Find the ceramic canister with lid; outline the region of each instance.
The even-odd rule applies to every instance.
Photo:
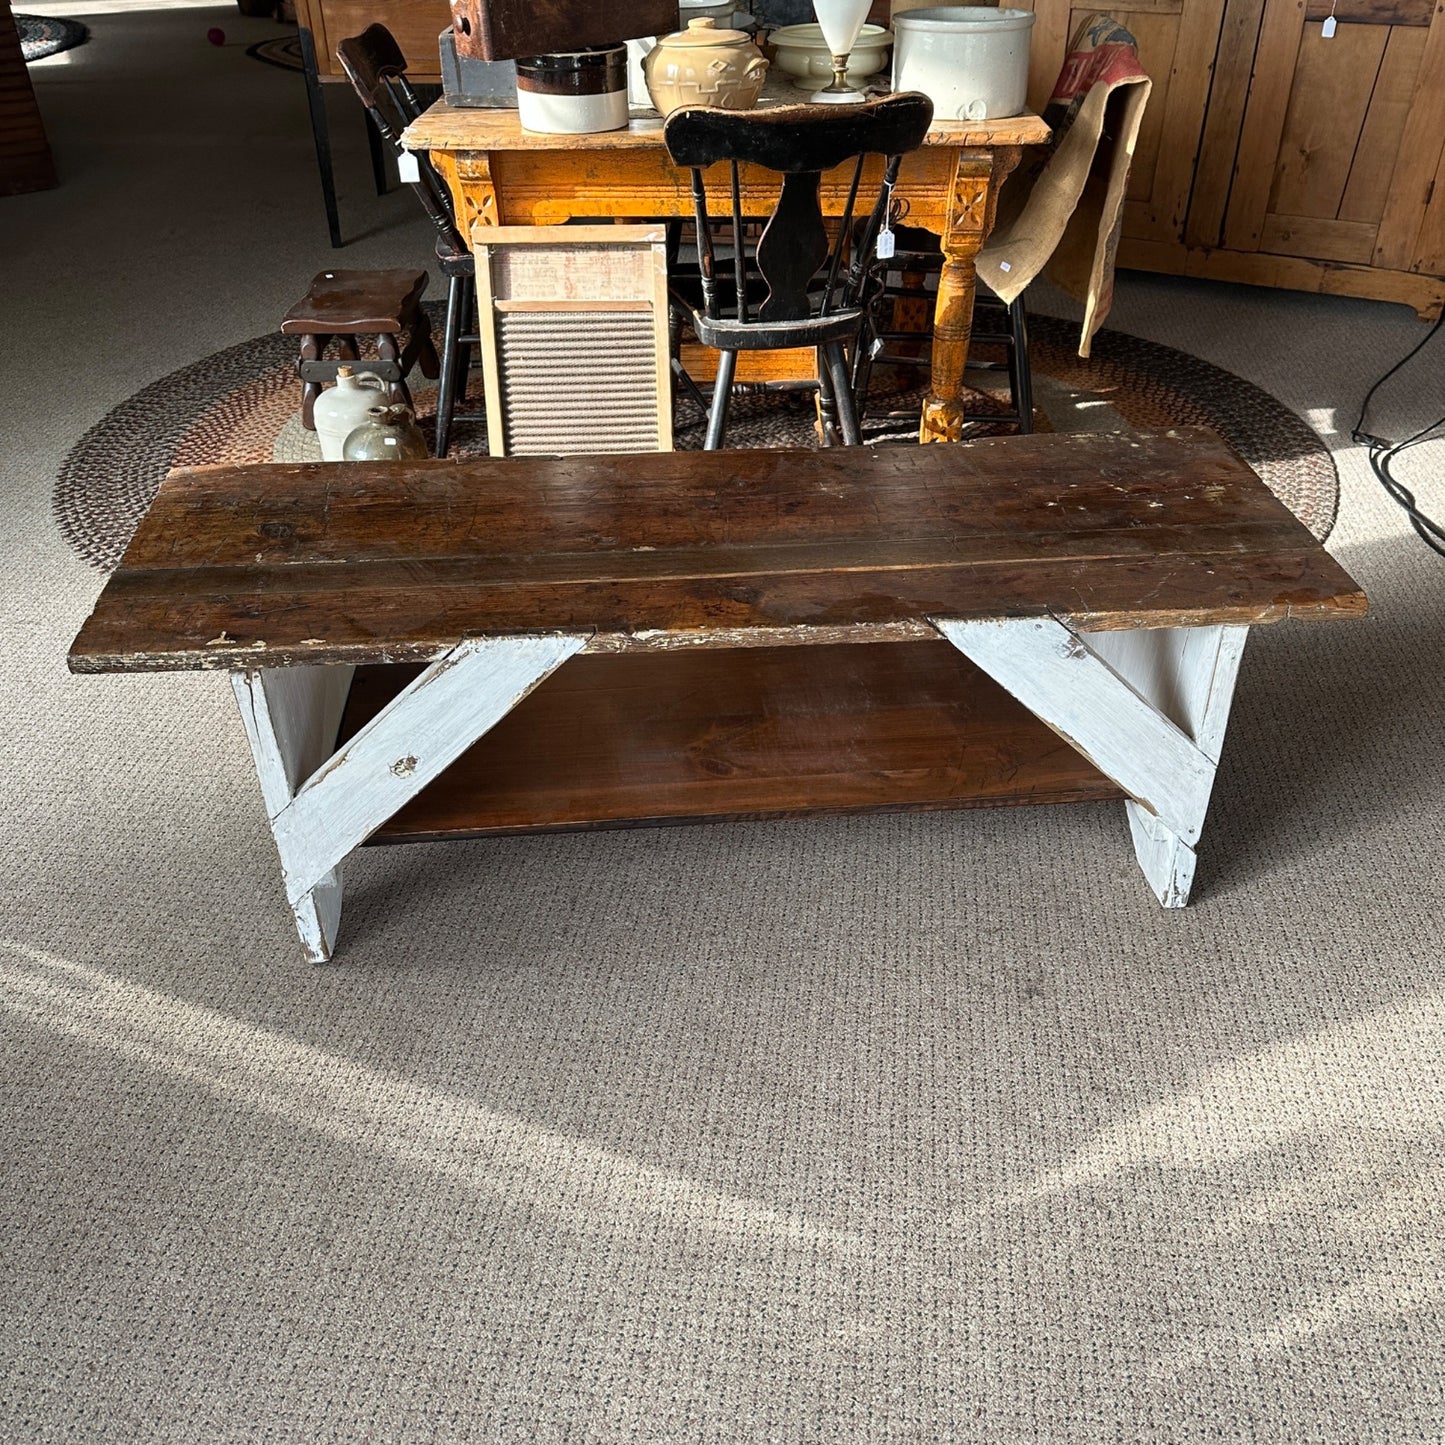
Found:
[[[628,125],[627,50],[623,44],[612,47],[518,58],[516,62],[519,121],[524,129],[539,133],[584,134],[620,129]]]
[[[939,120],[981,120],[1017,115],[1026,108],[1030,35],[1037,16],[1029,10],[967,6],[946,6],[904,11],[893,16],[895,36],[893,84],[897,91],[916,90],[930,96]]]
[[[712,106],[736,110],[751,109],[757,102],[769,64],[746,32],[718,27],[711,16],[691,18],[686,30],[663,37],[642,62],[647,86],[653,105],[665,116],[682,106]]]

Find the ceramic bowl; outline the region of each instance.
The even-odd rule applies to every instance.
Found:
[[[772,32],[769,39],[775,50],[777,67],[790,76],[798,87],[805,90],[816,90],[831,82],[833,74],[830,52],[818,23],[809,23],[782,27]],[[893,36],[885,27],[869,24],[864,26],[849,55],[848,78],[856,87],[885,68]]]

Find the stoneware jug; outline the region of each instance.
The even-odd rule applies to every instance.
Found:
[[[647,87],[654,105],[663,116],[683,106],[706,105],[738,110],[752,109],[762,88],[768,64],[745,31],[718,28],[712,16],[692,18],[686,30],[663,37],[643,61]]]
[[[343,461],[395,461],[423,459],[429,456],[427,445],[410,408],[400,404],[371,407],[364,423],[350,433],[343,447]]]
[[[336,384],[316,398],[313,408],[313,418],[323,461],[339,461],[343,459],[343,446],[349,434],[367,420],[369,410],[386,397],[387,384],[373,373],[363,371],[356,375],[348,365],[337,368]]]

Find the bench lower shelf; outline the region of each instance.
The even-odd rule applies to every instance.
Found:
[[[388,843],[515,832],[748,818],[1118,799],[1122,791],[949,644],[942,641],[583,655],[563,665],[445,772],[379,829],[370,841]],[[393,698],[420,669],[396,666],[358,669],[339,733],[343,743]]]

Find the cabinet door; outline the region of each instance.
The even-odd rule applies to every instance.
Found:
[[[1414,257],[1428,191],[1445,141],[1445,97],[1423,83],[1445,42],[1445,27],[1436,21],[1436,0],[1265,0],[1246,98],[1236,76],[1216,91],[1189,234],[1191,243],[1343,263],[1408,268]],[[1243,115],[1225,203],[1215,179],[1224,172],[1222,151],[1229,147],[1229,109]],[[1236,0],[1225,23],[1227,48],[1232,21],[1248,15],[1258,0]],[[1332,8],[1336,27],[1332,37],[1324,32]]]
[[[1072,6],[1065,0],[1016,0],[1021,8],[1033,8],[1038,15],[1031,43],[1029,105],[1041,111],[1060,73],[1070,38],[1089,16],[1102,10],[1129,28],[1138,42],[1141,64],[1154,83],[1133,159],[1123,224],[1124,237],[1152,241],[1181,241],[1225,0],[1122,0],[1119,4]]]
[[[318,53],[318,70],[324,75],[345,78],[334,49],[340,40],[360,34],[370,24],[380,22],[390,30],[406,58],[409,78],[415,83],[440,83],[439,35],[452,22],[448,0],[306,0]]]

